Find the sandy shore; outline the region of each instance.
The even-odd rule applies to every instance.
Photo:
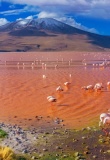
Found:
[[[69,159],[73,158],[74,159],[85,159],[89,160],[93,159],[102,160],[108,160],[110,155],[110,149],[109,151],[110,145],[110,137],[105,136],[104,132],[100,129],[95,127],[92,128],[88,126],[87,128],[83,128],[80,130],[72,130],[68,129],[64,126],[62,127],[61,123],[59,123],[60,119],[57,119],[57,120],[53,122],[48,118],[48,122],[50,122],[50,124],[48,124],[41,126],[37,128],[32,127],[25,129],[22,128],[17,125],[6,124],[4,123],[0,123],[0,128],[4,130],[8,133],[7,137],[1,141],[1,145],[3,146],[7,146],[13,149],[15,153],[20,154],[23,156],[25,156],[27,160],[34,159],[40,159],[44,160],[48,158],[49,159],[61,158],[62,160],[66,158]],[[38,117],[40,121],[44,122],[43,118],[39,117]],[[51,128],[50,126],[51,123]]]
[[[36,145],[38,140],[39,142],[39,138],[40,136],[45,134],[46,132],[48,135],[48,131],[52,133],[50,134],[54,133],[54,130],[58,129],[62,129],[62,126],[63,120],[56,118],[53,122],[50,117],[44,118],[40,116],[38,116],[34,118],[36,118],[36,121],[39,121],[39,124],[36,128],[32,125],[28,125],[28,127],[26,126],[22,127],[17,125],[18,124],[10,124],[2,122],[0,124],[0,129],[4,130],[8,135],[7,135],[5,139],[4,138],[0,144],[3,146],[7,146],[11,148],[17,153],[33,153],[31,152],[36,151]],[[28,120],[31,121],[31,119]]]

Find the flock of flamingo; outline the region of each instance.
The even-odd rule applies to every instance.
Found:
[[[110,125],[110,113],[104,113],[100,114],[99,128],[100,127],[103,125],[103,127],[107,125]],[[89,85],[81,87],[81,89],[88,90],[89,91],[93,91],[97,92],[102,90],[102,88],[104,88],[102,84],[103,83],[97,83],[93,86],[94,85]],[[48,103],[49,101],[52,105],[53,102],[57,102],[57,99],[53,96],[49,96],[47,97]],[[65,90],[60,86],[59,85],[56,89],[56,92],[60,92],[59,93]],[[69,82],[65,82],[64,85],[65,86],[68,88],[69,87],[71,83]],[[107,134],[105,135],[109,135],[109,133],[106,129],[102,128],[102,130]],[[110,87],[110,81],[107,82],[107,87]],[[46,78],[45,74],[44,76],[43,74],[43,78]]]
[[[52,102],[50,103],[55,102],[58,100],[53,96],[48,96],[47,98],[48,102]],[[59,85],[56,89],[56,92],[60,92],[59,93],[65,90],[60,86]],[[66,88],[70,88],[69,87],[71,83],[69,82],[65,82],[64,85]],[[43,74],[43,79],[45,77],[46,78],[45,74],[44,76]]]
[[[90,85],[92,84],[85,86],[81,87],[82,90],[89,91],[91,92],[92,91],[98,92],[102,90],[102,88],[104,88],[102,84],[103,83],[97,83],[94,85]],[[110,126],[110,113],[103,113],[100,115],[100,119],[99,126],[103,126],[101,125],[106,126],[104,125],[109,124]],[[97,64],[91,64],[94,66],[104,67],[109,65],[110,63],[109,61],[108,63],[106,59],[104,62]],[[53,102],[57,102],[57,99],[53,96],[49,96],[47,97],[48,103],[49,101],[52,105]],[[56,89],[56,92],[60,92],[59,93],[65,90],[60,86],[59,85]],[[42,65],[42,69],[46,69],[47,68],[47,64],[43,63],[41,63]],[[68,89],[71,83],[69,82],[65,82],[64,85],[64,87],[65,85]],[[82,64],[86,66],[87,64],[85,58],[82,62]],[[107,82],[107,87],[110,88],[110,81]],[[46,75],[43,75],[43,79],[46,79],[47,78]],[[31,66],[33,69],[35,64],[33,63],[32,63]],[[58,66],[58,65],[57,63],[54,67],[55,67],[55,70]],[[18,61],[17,65],[19,68],[20,63]],[[103,129],[106,134],[108,135],[107,131],[106,131]],[[23,68],[25,66],[24,62],[23,64]],[[72,61],[69,61],[69,66],[71,62]],[[71,73],[69,76],[71,77]],[[62,60],[63,62],[63,59]],[[57,61],[58,63],[58,60]]]
[[[102,88],[104,88],[102,84],[103,83],[97,83],[93,86],[94,85],[89,85],[81,87],[81,89],[87,90],[90,91],[96,91],[97,92],[102,90]],[[107,88],[110,88],[110,81],[108,81],[107,84]]]
[[[110,125],[110,113],[104,113],[100,114],[99,128],[100,127],[103,125],[103,127],[107,125]],[[94,85],[90,85],[82,87],[82,89],[88,90],[91,91],[97,91],[95,92],[101,91],[102,88],[104,88],[102,84],[103,83],[97,83],[93,86]],[[108,137],[109,133],[110,135],[110,132],[103,128],[102,129]],[[110,88],[110,81],[107,82],[107,87]]]
[[[86,91],[95,92],[99,92],[104,88],[102,83],[97,83],[94,85],[91,84],[86,86],[81,87],[82,90]],[[102,126],[110,125],[110,112],[108,113],[101,113],[100,116],[99,126],[101,127]],[[96,63],[90,64],[94,67],[103,67],[110,66],[110,61],[107,61],[106,59],[101,63]],[[52,103],[57,102],[57,98],[55,98],[55,97],[51,95],[47,97],[47,101],[52,104]],[[64,89],[60,86],[59,85],[56,89],[56,93],[57,92],[59,93],[64,91]],[[42,63],[41,59],[39,62],[40,62],[42,69],[46,69],[47,68],[47,64],[43,63]],[[88,61],[85,59],[82,60],[82,65],[86,66],[89,65]],[[70,82],[64,82],[66,83],[62,84],[68,88],[71,84]],[[102,128],[103,130],[107,135],[110,134],[108,131],[103,128]],[[32,70],[35,67],[35,63],[31,63]],[[110,81],[108,81],[106,85],[107,85],[108,88],[110,88]],[[70,67],[72,60],[72,59],[71,59],[68,64]],[[18,62],[17,65],[18,69],[20,66],[20,62]],[[58,64],[56,64],[54,65],[55,69],[58,67]],[[45,75],[43,75],[43,79],[45,79],[48,77]],[[24,63],[22,63],[23,68],[27,65]],[[62,63],[64,61],[63,57],[62,59]],[[7,61],[5,61],[5,66],[7,63]],[[36,58],[36,62],[38,63],[38,61]],[[56,62],[58,63],[58,58]],[[71,73],[69,76],[71,77]],[[99,56],[98,53],[97,55]],[[87,55],[82,55],[85,56]],[[96,56],[95,54],[94,56]]]
[[[103,83],[97,83],[94,85],[90,85],[92,84],[85,86],[81,87],[81,89],[86,91],[86,90],[91,92],[92,91],[98,92],[102,90],[102,88],[104,88],[102,84]],[[110,113],[102,113],[100,116],[99,126],[101,127],[102,125],[104,126],[108,124],[110,125]],[[104,62],[97,64],[92,64],[92,66],[97,67],[97,66],[102,67],[108,66],[110,63],[109,61],[108,63],[106,59]],[[57,100],[54,96],[48,96],[47,98],[48,102],[52,103],[51,104],[58,101]],[[56,92],[62,93],[61,92],[65,90],[60,86],[59,85],[56,89]],[[68,88],[69,87],[71,83],[69,82],[65,82],[64,85],[65,86]],[[47,64],[43,63],[42,64],[42,69],[46,69],[47,68]],[[86,66],[87,64],[85,58],[82,62],[82,64]],[[106,131],[103,127],[103,130],[106,134],[107,135],[109,134],[108,131]],[[110,88],[110,81],[108,82],[107,83],[107,87]],[[46,79],[47,78],[46,75],[43,75],[43,79]],[[31,66],[33,69],[35,64],[33,63],[32,63]],[[58,66],[58,65],[57,63],[54,67],[55,67],[55,70]],[[18,61],[17,66],[19,66],[19,62]],[[25,66],[24,62],[23,64],[23,68]],[[72,61],[69,61],[69,66],[71,62]],[[71,73],[69,76],[71,77]],[[63,59],[62,60],[63,62]],[[57,61],[58,63],[58,60]]]

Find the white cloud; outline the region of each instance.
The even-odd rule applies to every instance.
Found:
[[[94,28],[90,28],[90,29],[86,27],[81,24],[76,22],[73,18],[65,16],[68,15],[69,13],[69,15],[73,14],[74,15],[79,15],[92,17],[96,17],[106,19],[104,18],[108,19],[110,18],[110,14],[109,10],[110,6],[110,0],[3,0],[1,1],[6,1],[11,3],[12,5],[21,4],[26,5],[23,9],[19,9],[15,10],[15,9],[7,11],[1,12],[0,13],[7,16],[8,15],[16,15],[25,12],[32,12],[36,14],[39,12],[38,17],[39,18],[54,18],[61,21],[78,28],[81,29],[92,32],[97,32]],[[29,19],[34,18],[34,16],[30,16],[25,19]]]
[[[79,29],[83,30],[94,33],[98,33],[98,31],[94,28],[87,28],[87,27],[82,25],[81,23],[77,23],[73,18],[69,17],[70,18],[64,17],[60,17],[56,19],[58,20],[69,25]]]
[[[71,26],[75,27],[79,29],[84,30],[89,32],[98,33],[98,31],[94,28],[87,28],[87,27],[82,25],[81,23],[77,23],[73,18],[69,17],[70,18],[65,17],[61,17],[56,20],[58,20],[67,24]]]
[[[11,10],[0,12],[0,14],[7,16],[10,15],[17,15],[22,12],[24,12],[24,10],[22,9],[17,9],[15,10]]]
[[[53,13],[55,12],[51,13],[47,12],[43,11],[41,12],[37,15],[39,19],[40,18],[53,18],[57,20],[67,24],[76,28],[90,32],[97,33],[99,32],[94,28],[87,28],[87,27],[82,25],[81,23],[77,23],[72,17],[66,17],[65,15],[65,17],[61,14]]]
[[[0,18],[0,26],[4,25],[9,22],[8,20],[4,18]]]
[[[26,6],[31,6],[28,12],[31,10],[32,12],[33,8],[35,12],[35,8],[32,7],[39,7],[40,11],[45,11],[58,12],[56,11],[63,13],[73,13],[78,15],[89,16],[93,17],[110,18],[110,14],[109,10],[110,6],[110,0],[10,0],[10,3],[12,3],[12,5],[21,4],[28,5]],[[9,2],[9,0],[2,0],[5,1]]]
[[[54,13],[50,12],[52,13],[49,12],[43,11],[38,14],[38,18],[57,18],[58,17],[57,13]]]
[[[20,18],[16,19],[16,21],[24,20],[22,19],[24,18]]]
[[[27,5],[25,6],[21,9],[15,9],[11,10],[13,9],[9,10],[8,10],[0,12],[1,15],[9,16],[10,15],[18,15],[25,12],[38,12],[39,10],[37,6],[29,6]]]
[[[17,4],[21,4],[34,5],[40,6],[41,5],[64,5],[68,4],[68,0],[10,0],[11,3]],[[5,1],[9,2],[9,0],[2,0]]]
[[[28,19],[26,20],[30,19],[30,20],[37,17],[37,15],[31,15],[23,19]],[[16,19],[16,21],[24,20],[22,19],[24,18],[20,18]]]
[[[51,11],[58,12],[56,11],[63,13],[72,13],[85,16],[99,17],[104,18],[110,18],[110,14],[109,10],[110,6],[110,1],[108,0],[10,0],[10,3],[12,3],[12,5],[19,4],[24,4],[28,6],[28,7],[30,6],[32,7],[28,8],[28,13],[29,11],[33,11],[37,10],[34,8],[39,7],[40,11],[44,10],[45,11]],[[18,13],[23,12],[23,10],[16,12],[13,9],[13,15]],[[4,14],[7,15],[12,14],[7,11],[7,14],[5,11]],[[9,0],[2,0],[5,1],[9,2]]]
[[[25,18],[26,19],[33,19],[33,16],[32,15]]]

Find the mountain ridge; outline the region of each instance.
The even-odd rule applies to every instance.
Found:
[[[69,25],[62,22],[54,19],[52,18],[40,18],[38,19],[24,19],[13,22],[8,23],[2,26],[0,26],[0,31],[8,31],[14,29],[21,29],[25,27],[35,27],[37,29],[45,29],[50,30],[55,32],[56,30],[56,33],[66,33],[67,35],[70,31],[72,33],[77,32],[81,32],[85,33],[87,31],[84,31]],[[68,28],[68,32],[67,30]],[[64,29],[64,32],[63,31]]]
[[[80,51],[82,50],[87,51],[89,50],[94,51],[105,51],[110,49],[110,37],[108,36],[104,36],[94,33],[92,33],[76,28],[64,23],[51,18],[44,18],[40,19],[24,19],[9,23],[0,27],[0,33],[1,37],[0,44],[0,50],[9,51],[60,51],[67,50]],[[7,40],[11,38],[11,41]],[[15,42],[12,41],[14,40]]]

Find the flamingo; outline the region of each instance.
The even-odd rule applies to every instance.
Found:
[[[102,83],[96,83],[94,87],[94,90],[97,91],[97,92],[103,88]]]
[[[64,85],[66,90],[68,90],[70,88],[70,84],[72,83],[68,82],[65,82]]]
[[[106,124],[110,125],[110,116],[106,117],[105,117],[103,121],[103,125],[107,125]],[[106,129],[103,128],[102,130],[105,132],[106,136],[108,136],[110,132]]]
[[[55,67],[55,69],[59,66],[56,64]]]
[[[44,65],[46,64],[42,63],[42,68],[44,69],[45,68]]]
[[[106,124],[110,124],[110,113],[102,113],[100,116],[99,127],[103,126],[102,125],[102,123],[104,127]],[[104,128],[102,128],[102,130],[106,135],[106,136],[110,133]]]
[[[47,99],[49,103],[50,101],[51,105],[52,103],[57,101],[57,99],[56,98],[52,96],[48,96]]]
[[[103,125],[108,124],[110,125],[110,115],[106,117],[105,117],[103,121]]]
[[[102,113],[100,116],[99,126],[100,128],[103,123],[103,127],[105,124],[110,124],[110,113]],[[107,135],[109,134],[107,130],[103,128],[102,127],[102,131],[105,132],[106,136]]]
[[[34,67],[34,63],[31,64],[32,70]]]
[[[110,81],[108,81],[107,84],[108,87],[110,87]]]
[[[63,90],[64,89],[60,86],[59,85],[56,89],[57,92],[62,92]]]
[[[84,63],[85,67],[87,64],[88,63]]]
[[[41,76],[44,78],[42,79],[46,79],[47,78],[46,75]]]
[[[99,64],[99,67],[104,67],[105,65],[105,63],[103,62]]]
[[[100,123],[104,123],[103,122],[106,117],[110,117],[110,113],[103,113],[100,115],[100,119],[99,126],[102,124]]]
[[[64,85],[66,86],[68,86],[72,83],[68,82],[65,82]]]
[[[47,68],[47,64],[44,64],[45,70]]]
[[[58,100],[56,98],[52,96],[48,96],[47,99],[49,102],[56,102]]]
[[[89,86],[84,86],[80,89],[90,90],[93,90],[94,88],[94,86],[93,85],[87,85]]]
[[[23,63],[23,70],[25,67],[25,63]]]
[[[34,63],[32,63],[31,66],[34,66]]]
[[[72,76],[70,73],[69,75],[70,79]]]

